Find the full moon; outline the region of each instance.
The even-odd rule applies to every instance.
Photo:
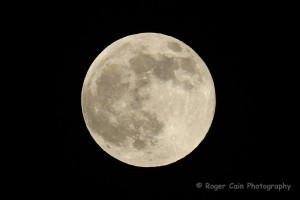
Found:
[[[106,152],[113,157],[127,164],[140,167],[157,167],[171,164],[183,158],[192,152],[202,142],[210,127],[214,116],[216,100],[214,84],[210,73],[206,65],[193,49],[178,39],[163,34],[153,33],[140,33],[119,39],[110,45],[101,52],[91,65],[87,73],[82,87],[81,100],[82,111],[86,126],[95,142]]]

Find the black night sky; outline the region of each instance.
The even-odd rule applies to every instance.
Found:
[[[55,155],[52,172],[56,183],[51,190],[72,192],[85,191],[98,193],[107,192],[116,195],[142,199],[160,199],[155,197],[163,194],[173,199],[191,199],[203,196],[207,192],[215,192],[196,188],[196,182],[219,184],[256,182],[254,183],[276,184],[283,183],[292,184],[294,162],[293,157],[294,147],[291,143],[291,130],[284,125],[288,118],[283,116],[285,111],[282,94],[284,86],[278,83],[278,79],[285,75],[283,54],[286,46],[290,41],[289,37],[281,38],[280,30],[288,30],[289,24],[272,11],[265,17],[260,17],[266,10],[262,8],[237,5],[238,9],[224,10],[223,5],[218,4],[207,7],[192,3],[183,3],[153,1],[146,3],[130,4],[126,1],[115,4],[104,1],[100,4],[74,4],[57,6],[48,20],[51,28],[48,38],[54,50],[53,54],[56,86],[55,92],[57,97],[55,104],[57,122],[55,129],[53,151]],[[81,88],[88,68],[99,53],[112,42],[125,36],[143,32],[157,32],[172,36],[186,43],[197,52],[207,65],[212,75],[216,91],[216,111],[211,128],[202,143],[190,154],[174,164],[157,168],[139,168],[122,163],[105,153],[94,141],[86,128],[81,111]],[[255,192],[253,191],[225,191],[231,193]]]

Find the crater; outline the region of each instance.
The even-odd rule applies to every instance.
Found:
[[[178,43],[174,42],[168,42],[168,43],[167,47],[173,51],[176,52],[181,52],[182,50],[182,48]]]

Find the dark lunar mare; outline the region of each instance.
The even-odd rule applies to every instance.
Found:
[[[169,58],[164,55],[160,55],[158,60],[154,59],[151,55],[145,54],[138,54],[129,60],[130,66],[118,64],[111,64],[105,67],[100,77],[96,78],[97,94],[93,96],[89,89],[90,83],[88,83],[88,87],[84,88],[82,97],[83,105],[83,111],[86,117],[88,127],[93,130],[94,133],[99,135],[105,140],[115,145],[119,146],[129,137],[134,139],[133,146],[139,150],[144,148],[147,146],[146,141],[139,137],[143,131],[146,135],[146,140],[150,141],[151,145],[155,145],[157,140],[153,137],[160,134],[164,128],[164,123],[159,121],[155,113],[153,113],[142,111],[142,106],[144,101],[149,100],[149,95],[141,95],[139,92],[141,88],[149,86],[151,82],[148,72],[152,70],[152,75],[153,75],[163,82],[171,80],[173,84],[181,86],[188,90],[194,87],[188,80],[181,82],[176,79],[175,72],[179,68],[185,71],[191,75],[197,74],[195,62],[190,58],[180,58],[179,61],[174,58]],[[131,113],[125,113],[121,118],[121,114],[112,109],[112,105],[128,92],[133,98],[128,103],[130,108],[136,112]],[[130,82],[121,83],[121,79],[124,74],[124,70],[130,70],[129,66],[137,76],[135,89],[129,90]],[[175,51],[181,51],[181,47],[173,43],[169,43],[168,47]],[[117,123],[111,122],[109,116],[112,115],[116,117]],[[143,117],[142,119],[134,113],[140,113]],[[95,111],[95,106],[99,110]]]

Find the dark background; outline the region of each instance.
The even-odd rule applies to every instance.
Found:
[[[297,133],[291,129],[292,120],[286,112],[291,104],[291,97],[285,84],[290,82],[288,67],[293,64],[288,58],[293,54],[287,54],[288,47],[293,41],[290,36],[294,26],[292,15],[284,15],[277,12],[280,5],[270,5],[266,7],[259,5],[228,5],[229,9],[220,4],[209,6],[183,2],[179,3],[155,1],[132,4],[126,1],[122,3],[104,1],[100,4],[85,4],[55,5],[46,20],[45,38],[40,41],[46,41],[51,53],[51,58],[54,63],[50,71],[53,72],[52,81],[47,87],[55,93],[49,113],[54,114],[55,122],[50,130],[55,140],[52,152],[55,156],[49,173],[55,182],[51,188],[51,192],[62,191],[73,193],[84,191],[99,193],[108,192],[115,195],[135,197],[142,199],[148,197],[155,199],[164,194],[173,198],[186,199],[206,194],[204,190],[195,188],[196,182],[219,184],[256,182],[254,183],[277,184],[283,183],[294,184],[295,147],[292,143],[292,135]],[[200,145],[190,154],[174,164],[156,168],[139,168],[122,163],[105,153],[94,141],[86,128],[81,111],[81,91],[83,82],[90,65],[99,53],[111,43],[125,36],[143,32],[154,32],[166,34],[181,40],[195,50],[208,66],[214,80],[216,92],[216,110],[212,125],[207,135]],[[226,191],[224,192],[241,193],[244,191]],[[292,190],[296,190],[296,185],[292,185]],[[256,193],[265,191],[249,191]],[[284,6],[280,10],[287,10]]]

